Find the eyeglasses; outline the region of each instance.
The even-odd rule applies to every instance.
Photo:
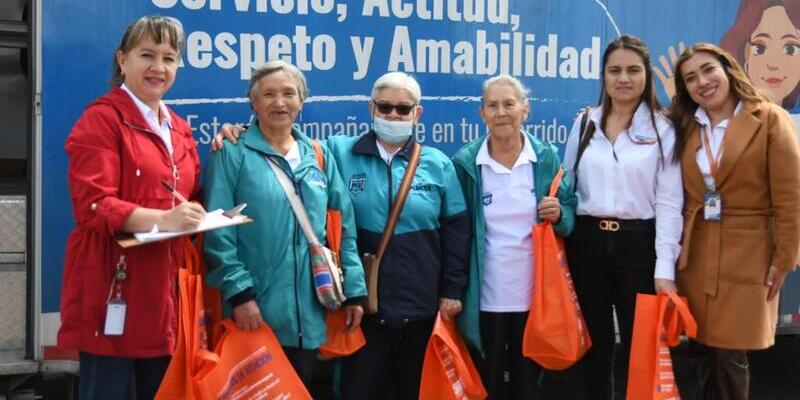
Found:
[[[379,113],[389,115],[394,109],[398,115],[404,116],[409,115],[416,105],[412,105],[402,104],[394,105],[389,103],[381,102],[375,102],[375,105]]]

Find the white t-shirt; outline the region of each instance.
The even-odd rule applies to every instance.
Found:
[[[284,157],[290,166],[293,172],[298,167],[301,161],[301,157],[297,140],[295,140],[288,151]]]
[[[482,144],[475,163],[481,166],[484,216],[486,228],[483,276],[481,289],[480,310],[491,312],[524,312],[529,310],[534,282],[533,251],[531,241],[531,229],[537,221],[537,205],[532,164],[536,162],[536,155],[527,136],[523,134],[524,141],[522,150],[512,169],[506,168],[491,157],[488,150],[488,139]]]

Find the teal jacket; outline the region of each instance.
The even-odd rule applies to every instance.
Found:
[[[467,280],[468,250],[464,244],[469,241],[469,221],[461,189],[451,161],[444,153],[430,146],[423,146],[418,167],[415,172],[412,183],[394,232],[381,262],[378,286],[379,310],[377,317],[389,326],[402,326],[409,321],[435,318],[440,298],[461,299]],[[332,136],[325,141],[334,156],[353,205],[357,230],[359,253],[375,253],[383,233],[391,207],[405,172],[414,141],[410,140],[400,149],[389,165],[381,158],[376,142],[376,135],[372,132],[358,137]]]
[[[482,197],[483,196],[481,167],[476,164],[477,155],[487,136],[483,136],[463,146],[453,157],[454,166],[462,187],[472,226],[470,253],[469,280],[462,301],[463,309],[459,318],[459,324],[462,334],[471,346],[483,351],[479,327],[480,293],[483,271],[485,236],[485,224]],[[555,146],[545,144],[530,134],[526,132],[537,158],[537,162],[533,163],[533,173],[537,203],[548,193],[553,178],[561,166]],[[562,210],[561,220],[553,226],[557,234],[564,237],[570,234],[574,226],[577,199],[567,179],[563,179],[556,195],[559,199]]]
[[[249,204],[243,213],[254,219],[253,223],[210,231],[205,235],[204,250],[208,264],[207,281],[209,285],[221,289],[225,301],[225,315],[231,315],[231,307],[255,298],[265,320],[278,337],[282,345],[306,349],[316,349],[325,342],[325,310],[317,300],[311,274],[307,240],[298,223],[282,188],[267,161],[266,156],[278,162],[295,183],[316,233],[321,242],[326,243],[326,212],[328,208],[341,210],[343,230],[340,255],[344,274],[344,290],[347,298],[353,300],[366,296],[363,270],[356,248],[356,232],[351,202],[339,174],[334,157],[325,149],[325,170],[319,169],[310,139],[297,129],[292,132],[300,147],[301,164],[292,172],[288,164],[263,137],[257,125],[253,123],[237,144],[225,142],[222,150],[210,153],[205,172],[205,203],[208,210],[228,209],[239,203]]]

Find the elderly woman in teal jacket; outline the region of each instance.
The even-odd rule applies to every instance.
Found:
[[[222,150],[210,154],[205,173],[205,202],[210,209],[228,209],[239,203],[248,203],[246,214],[254,219],[254,223],[211,231],[206,234],[204,246],[209,269],[207,280],[210,286],[220,288],[226,304],[226,315],[232,315],[239,327],[246,330],[255,329],[265,323],[274,331],[294,368],[309,388],[319,346],[326,340],[325,308],[317,300],[311,272],[308,243],[274,171],[267,163],[276,162],[292,180],[306,210],[315,233],[322,243],[326,243],[326,212],[328,208],[341,210],[343,227],[340,257],[344,273],[345,308],[351,328],[359,325],[363,311],[360,305],[366,295],[363,270],[356,250],[354,217],[350,200],[339,174],[334,157],[325,149],[325,167],[321,169],[316,159],[311,140],[292,126],[308,93],[305,79],[299,69],[284,61],[270,61],[255,70],[250,81],[249,98],[258,119],[236,145],[226,141]]]
[[[468,343],[483,356],[481,371],[490,399],[539,399],[538,377],[542,368],[522,355],[522,339],[533,290],[533,252],[531,241],[531,226],[543,220],[551,221],[558,236],[567,236],[573,228],[576,198],[568,182],[563,181],[555,197],[547,197],[552,180],[561,167],[555,146],[545,144],[521,128],[529,113],[528,90],[514,77],[503,75],[484,81],[480,113],[489,128],[489,134],[466,145],[454,155],[454,165],[463,190],[472,225],[469,281],[463,299],[463,310],[459,319],[460,328]],[[505,384],[504,371],[510,372],[510,386]]]

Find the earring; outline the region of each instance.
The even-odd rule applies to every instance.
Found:
[[[749,65],[747,61],[745,61],[743,67],[745,71],[745,72],[749,72]]]

